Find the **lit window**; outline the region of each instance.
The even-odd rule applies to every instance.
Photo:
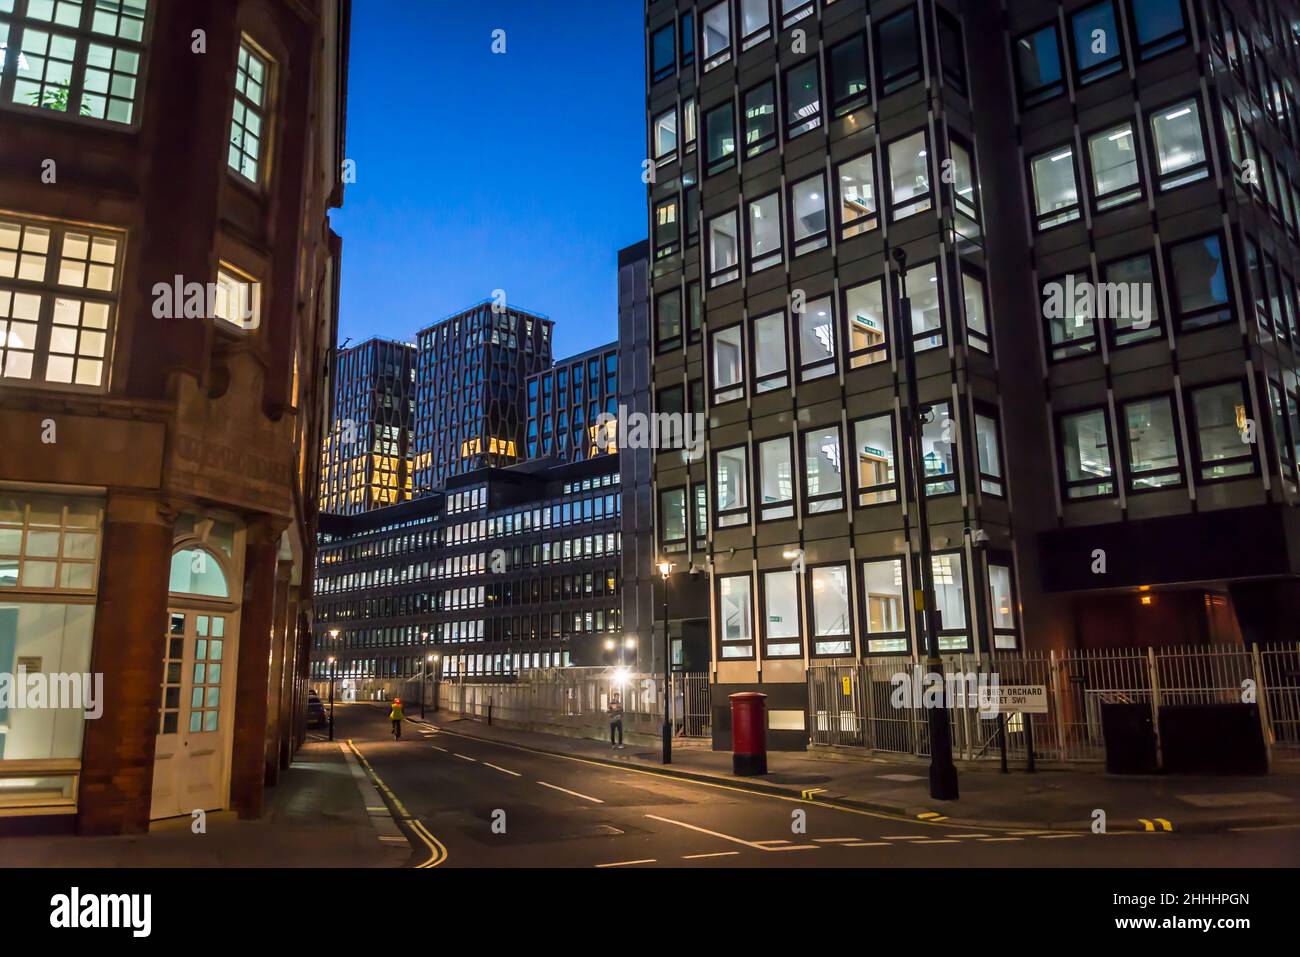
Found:
[[[141,87],[145,51],[144,38],[147,16],[147,0],[28,0],[0,2],[0,72],[12,85],[11,104],[65,113],[75,112],[80,117],[126,125],[135,122],[137,97]],[[11,66],[6,70],[6,48],[19,51]]]
[[[1090,280],[1086,273],[1073,273],[1044,282],[1042,290],[1042,308],[1048,331],[1048,345],[1051,360],[1057,361],[1094,353],[1097,349],[1096,323],[1086,297],[1081,297],[1077,291],[1085,289]]]
[[[944,331],[941,290],[936,260],[910,269],[908,276],[908,297],[910,301],[913,348],[918,352],[940,347],[944,345]]]
[[[1020,100],[1022,107],[1032,106],[1064,93],[1065,87],[1059,38],[1055,25],[1047,25],[1034,32],[1018,37],[1013,43]]]
[[[749,203],[748,227],[749,231],[749,269],[752,274],[781,263],[782,255],[779,193],[773,193],[767,196]]]
[[[786,109],[786,129],[787,139],[792,139],[819,127],[821,123],[821,101],[818,76],[818,59],[814,58],[787,70],[785,77]]]
[[[751,590],[751,582],[748,574],[718,576],[718,628],[721,657],[725,659],[754,657],[753,644]]]
[[[256,329],[260,324],[260,283],[224,264],[218,269],[216,285],[215,317],[247,331]]]
[[[1190,100],[1156,112],[1151,119],[1160,190],[1172,189],[1204,178],[1209,175],[1201,128],[1199,106],[1197,100]]]
[[[852,640],[847,566],[843,565],[818,566],[809,570],[813,645],[812,652],[814,656],[852,655]]]
[[[1294,459],[1293,455],[1295,446],[1290,437],[1286,413],[1284,409],[1281,390],[1276,381],[1269,379],[1268,384],[1270,403],[1270,408],[1276,452],[1280,460],[1282,469],[1280,474],[1290,483],[1294,483],[1295,479]]]
[[[1014,594],[1011,567],[990,562],[988,569],[990,598],[994,637],[994,647],[998,649],[1015,649],[1018,645],[1016,622],[1016,604]]]
[[[1256,468],[1249,415],[1241,382],[1231,382],[1190,390],[1189,395],[1194,427],[1197,467],[1200,480],[1209,481],[1255,474]]]
[[[957,552],[932,554],[932,579],[936,609],[940,617],[939,645],[941,651],[969,651],[969,638],[967,634],[967,617],[965,595],[965,567],[964,556]]]
[[[827,296],[806,303],[805,308],[798,318],[798,345],[800,360],[800,381],[806,381],[835,373],[835,336],[832,303]]]
[[[909,604],[905,597],[903,574],[903,560],[898,558],[862,562],[863,590],[868,654],[898,654],[908,652],[907,620]]]
[[[884,305],[884,280],[880,278],[849,288],[844,292],[845,316],[848,332],[849,368],[858,368],[888,359],[888,322]]]
[[[713,403],[718,404],[742,398],[744,394],[743,369],[743,347],[740,325],[735,325],[714,333],[712,337],[713,372]]]
[[[677,148],[677,123],[676,110],[672,109],[665,112],[655,119],[653,132],[655,156],[658,165],[663,165],[675,159]]]
[[[1158,290],[1151,254],[1144,253],[1103,265],[1101,272],[1107,293],[1106,317],[1109,321],[1111,346],[1116,348],[1162,337],[1164,332],[1160,314]]]
[[[857,478],[857,505],[870,506],[897,501],[897,479],[895,471],[893,415],[888,414],[858,421],[854,425],[855,470]]]
[[[791,188],[791,227],[794,256],[826,247],[828,240],[826,201],[824,175],[820,173],[794,184]]]
[[[736,213],[734,210],[712,218],[708,225],[710,287],[715,287],[739,278],[739,244]]]
[[[770,0],[740,0],[741,49],[746,50],[771,36]]]
[[[265,136],[269,81],[271,68],[269,60],[262,55],[245,39],[241,41],[238,54],[228,160],[229,167],[251,182],[259,185],[261,173],[262,143]]]
[[[794,517],[793,469],[790,439],[787,435],[761,442],[758,446],[759,456],[760,521],[790,518]]]
[[[989,331],[984,279],[971,266],[962,269],[962,285],[967,337],[968,344],[986,354],[990,351]]]
[[[976,411],[975,426],[979,473],[981,490],[985,493],[1001,497],[1005,495],[1001,462],[998,424],[994,416]]]
[[[1095,209],[1099,212],[1142,198],[1136,145],[1131,123],[1124,124],[1094,134],[1088,138],[1089,159],[1091,164],[1093,198]]]
[[[683,103],[683,141],[686,153],[690,153],[695,149],[697,137],[696,100],[690,97]]]
[[[925,494],[930,497],[956,493],[956,424],[950,417],[950,406],[948,402],[931,403],[929,421],[922,424],[921,447],[925,479]]]
[[[684,487],[662,491],[660,497],[661,543],[666,545],[686,541],[686,504]]]
[[[926,133],[923,129],[890,144],[887,149],[891,193],[890,200],[891,219],[898,220],[931,209],[931,192]]]
[[[787,28],[796,22],[812,14],[814,10],[813,0],[780,0],[782,19],[782,29]]]
[[[979,222],[978,194],[973,162],[970,150],[963,143],[950,138],[949,147],[952,171],[952,181],[954,206],[957,213],[975,222]]]
[[[1045,230],[1078,219],[1080,215],[1078,194],[1072,146],[1067,145],[1033,158],[1030,162],[1035,202],[1036,225],[1039,230]]]
[[[878,224],[874,166],[874,154],[870,152],[844,162],[837,167],[836,185],[838,190],[841,239],[846,240],[876,228]]]
[[[753,327],[754,341],[754,390],[755,394],[786,387],[788,383],[788,370],[785,319],[784,313],[777,313],[755,319]]]
[[[1122,41],[1113,0],[1104,1],[1075,12],[1071,17],[1071,25],[1076,74],[1081,85],[1096,81],[1123,69]]]
[[[681,311],[682,303],[680,289],[675,288],[658,294],[655,299],[658,350],[665,351],[681,346],[682,319]]]
[[[797,573],[789,570],[763,572],[762,584],[764,615],[764,657],[798,657],[801,653],[798,587]]]
[[[120,234],[55,223],[37,223],[6,217],[0,219],[0,383],[102,390],[107,384],[107,371],[114,334],[124,242]]]
[[[1176,426],[1171,401],[1167,395],[1125,402],[1122,412],[1126,433],[1125,449],[1127,458],[1128,486],[1130,492],[1138,492],[1181,485],[1183,481]]]
[[[843,508],[842,454],[839,427],[831,426],[807,431],[803,434],[803,448],[807,512],[812,513],[837,511]]]
[[[704,71],[706,72],[728,61],[731,55],[731,37],[730,0],[726,0],[706,10],[702,15],[702,53],[704,60]]]
[[[678,251],[680,244],[680,229],[678,221],[678,198],[674,196],[655,204],[655,255],[657,259],[672,255]]]
[[[717,508],[716,517],[718,528],[748,523],[748,487],[746,446],[740,446],[715,452],[715,500]]]
[[[748,91],[744,98],[744,126],[745,154],[747,158],[757,156],[776,145],[775,96],[775,81],[768,80]]]

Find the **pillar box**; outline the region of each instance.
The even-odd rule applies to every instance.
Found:
[[[733,774],[747,776],[767,773],[766,745],[766,695],[758,692],[743,692],[730,695],[733,747]]]

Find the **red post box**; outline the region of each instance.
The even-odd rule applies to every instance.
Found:
[[[737,775],[758,775],[767,773],[766,746],[766,695],[758,692],[743,692],[730,695],[733,745],[733,773]]]

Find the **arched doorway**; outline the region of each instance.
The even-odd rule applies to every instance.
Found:
[[[234,559],[194,538],[178,540],[171,561],[163,670],[152,789],[151,820],[189,814],[194,811],[222,809],[228,806],[233,730],[233,711],[238,642],[239,598]]]

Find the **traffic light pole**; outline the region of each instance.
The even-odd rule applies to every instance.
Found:
[[[919,588],[913,593],[913,611],[923,611],[927,652],[927,680],[943,682],[939,640],[941,623],[933,588],[933,560],[921,439],[923,416],[928,409],[920,406],[910,303],[906,285],[907,269],[905,250],[898,248],[892,253],[899,271],[900,298],[895,316],[895,340],[898,344],[898,353],[903,358],[906,381],[906,411],[902,418],[912,480],[909,484],[916,507],[918,548],[920,560]],[[940,693],[937,705],[927,708],[930,745],[929,785],[931,798],[938,800],[955,800],[959,797],[956,767],[953,762],[950,718],[945,697]]]

